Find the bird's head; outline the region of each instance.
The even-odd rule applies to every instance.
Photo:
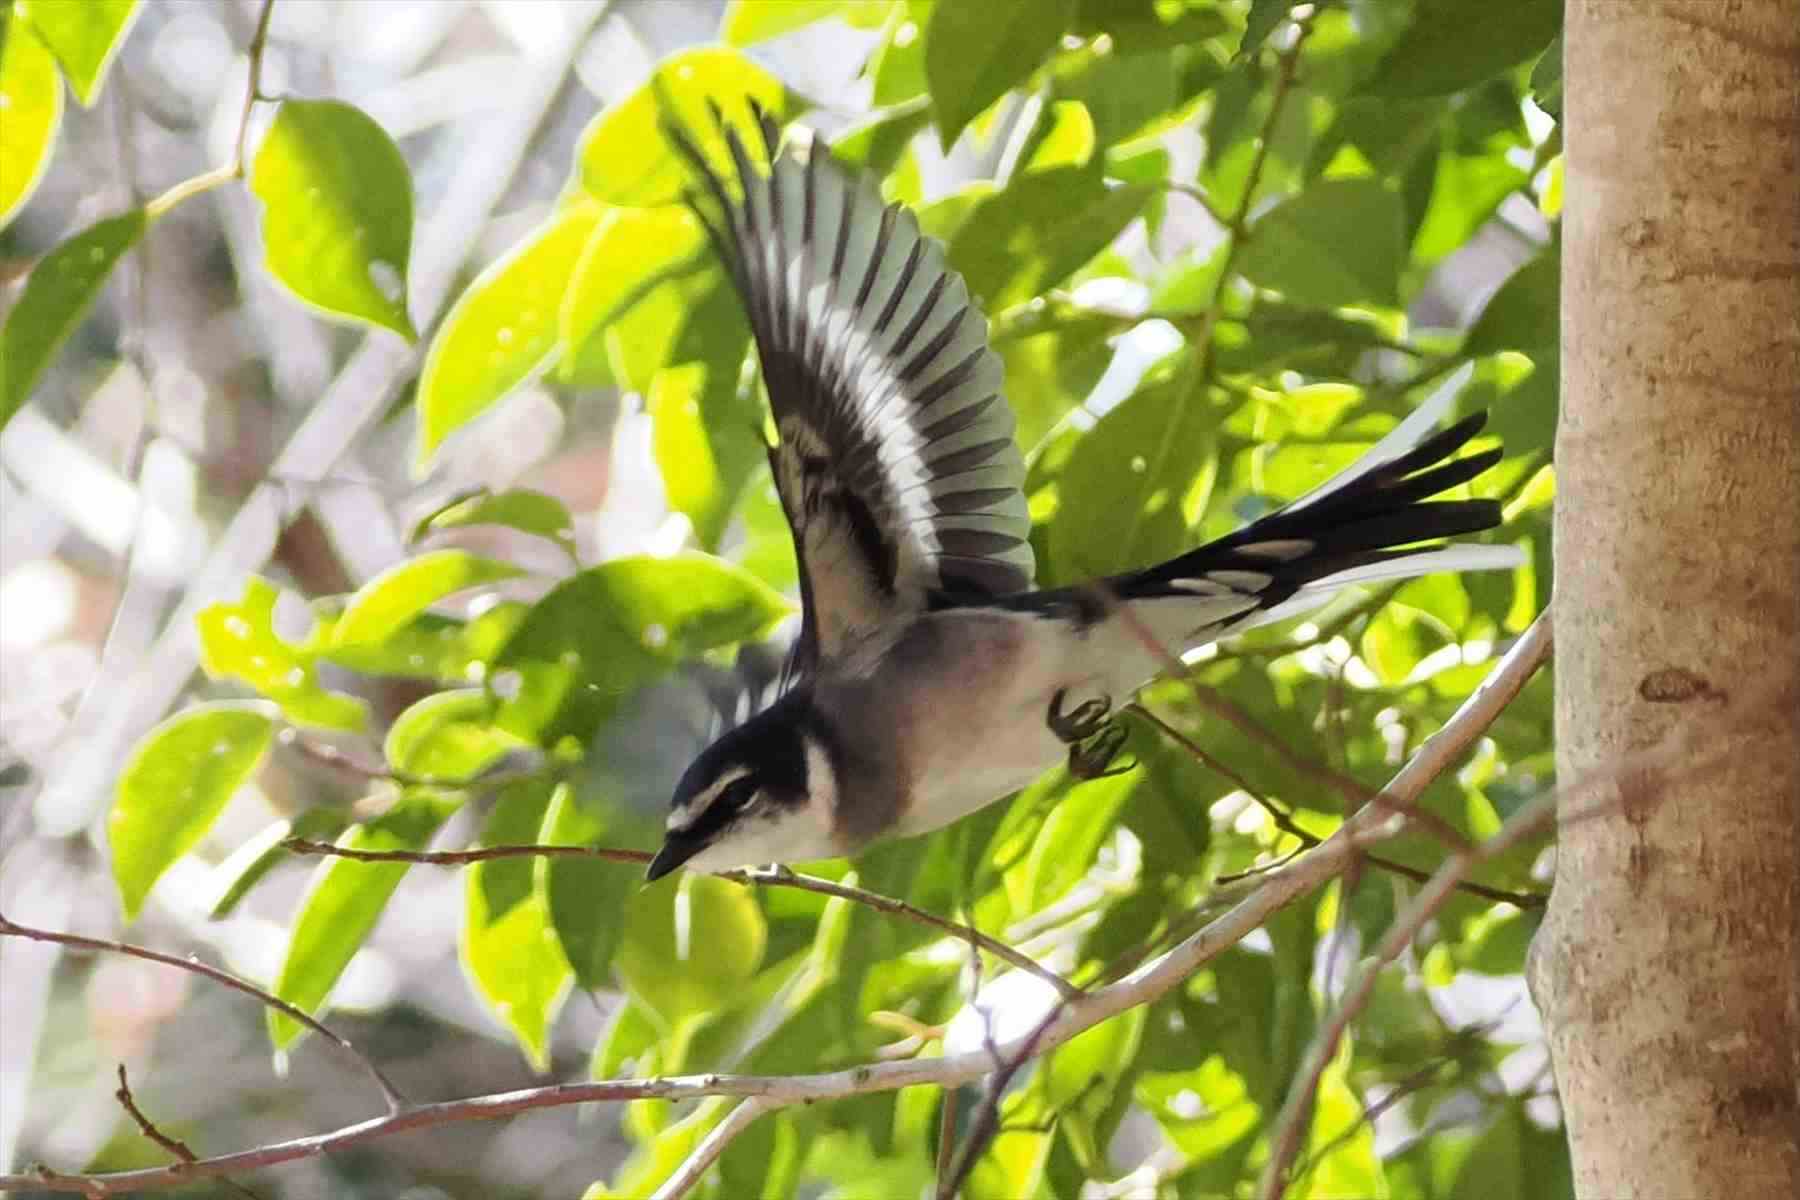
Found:
[[[651,882],[683,865],[696,870],[717,871],[827,857],[840,852],[830,838],[830,807],[836,796],[834,772],[822,742],[804,719],[805,707],[799,695],[791,694],[768,709],[722,734],[692,762],[675,788],[662,847],[646,870]]]

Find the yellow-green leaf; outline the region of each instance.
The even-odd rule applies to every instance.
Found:
[[[14,11],[0,10],[0,115],[0,192],[0,229],[5,227],[34,191],[49,160],[61,114],[63,100],[53,55]]]
[[[555,496],[526,489],[510,489],[502,492],[475,491],[458,496],[418,521],[410,534],[410,540],[416,541],[433,532],[473,526],[498,525],[554,542],[573,560],[576,556],[574,521],[566,505]]]
[[[766,933],[765,920],[748,888],[704,875],[683,873],[677,880],[639,889],[625,905],[626,930],[615,959],[621,978],[633,998],[657,1014],[670,1029],[686,1018],[729,1006],[760,965]]]
[[[368,862],[330,856],[318,866],[296,916],[287,951],[273,993],[309,1013],[320,1012],[338,978],[373,929],[385,905],[409,868],[406,862]],[[344,849],[417,851],[425,849],[434,834],[457,806],[455,798],[424,790],[408,792],[380,817],[353,827],[335,843]],[[273,1008],[267,1014],[269,1034],[276,1050],[286,1049],[303,1030],[303,1025]]]
[[[127,921],[135,917],[159,875],[200,841],[235,792],[250,778],[270,744],[274,729],[270,715],[250,705],[224,703],[195,706],[161,723],[140,742],[122,771],[107,828],[114,875]]]
[[[138,7],[138,0],[16,0],[15,12],[21,14],[56,57],[82,105],[91,107],[101,93],[106,75]]]
[[[274,629],[274,608],[279,591],[269,581],[253,576],[247,579],[242,599],[234,603],[221,602],[206,607],[195,617],[201,643],[201,666],[212,676],[237,678],[280,705],[285,715],[298,723],[360,731],[366,724],[369,710],[362,700],[321,687],[315,671],[316,652],[283,640]]]
[[[355,107],[337,100],[285,100],[254,158],[250,188],[265,206],[263,229],[266,264],[273,275],[307,303],[331,315],[349,317],[393,330],[411,341],[416,335],[407,312],[405,285],[412,239],[413,201],[411,176],[400,150],[378,123]]]
[[[460,550],[448,549],[426,552],[383,571],[354,593],[333,627],[333,644],[340,646],[382,641],[402,627],[431,605],[455,593],[524,574],[517,566]]]
[[[542,891],[534,885],[534,874],[546,864],[530,857],[497,859],[472,865],[465,876],[465,910],[460,953],[473,985],[499,1020],[513,1033],[534,1069],[541,1073],[549,1068],[548,1037],[550,1025],[572,980],[572,972],[550,927],[548,908]],[[531,780],[510,785],[502,793],[481,834],[481,846],[529,844],[534,841],[552,797],[553,786],[547,781]]]
[[[495,705],[491,696],[479,689],[461,689],[434,693],[414,703],[396,718],[384,741],[384,755],[395,771],[436,780],[471,780],[522,743],[493,724]]]
[[[562,374],[566,382],[587,353],[588,343],[622,313],[640,301],[672,271],[685,268],[704,247],[704,233],[693,214],[681,206],[611,210],[600,220],[583,248],[563,296],[558,325]]]
[[[718,169],[729,170],[729,156],[708,104],[717,104],[726,119],[754,144],[760,143],[747,102],[754,100],[779,122],[793,116],[799,106],[780,80],[737,51],[725,48],[706,48],[680,52],[659,65],[652,78],[623,101],[604,110],[585,131],[578,154],[580,181],[589,195],[604,202],[632,207],[674,204],[693,179],[666,132],[664,121],[683,129]]]
[[[88,311],[116,263],[136,242],[146,227],[144,210],[137,209],[100,221],[47,253],[34,269],[24,291],[0,331],[0,429],[26,401],[45,368]],[[8,42],[30,40],[15,32]],[[0,160],[0,174],[9,168]],[[0,129],[11,123],[0,119]]]
[[[874,0],[731,0],[721,24],[720,39],[728,46],[742,47],[785,34],[825,19],[836,16],[866,28],[877,26],[886,19],[891,3]]]
[[[547,365],[555,351],[559,308],[583,249],[606,211],[598,205],[577,203],[558,213],[476,277],[452,308],[432,342],[424,364],[417,399],[420,434],[418,463],[422,466],[449,435],[480,414]]]

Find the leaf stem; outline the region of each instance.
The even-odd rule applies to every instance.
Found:
[[[247,82],[232,155],[228,162],[175,184],[149,202],[144,211],[153,222],[188,199],[242,178],[245,173],[249,127],[255,104],[264,97],[261,90],[262,69],[275,0],[263,0],[253,35],[247,49]]]

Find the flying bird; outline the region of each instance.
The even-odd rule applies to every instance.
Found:
[[[883,204],[873,176],[837,161],[818,138],[782,137],[770,115],[754,107],[762,162],[715,110],[732,168],[722,174],[680,129],[669,132],[703,186],[688,198],[728,271],[749,317],[777,436],[767,455],[797,551],[803,620],[776,700],[704,749],[679,779],[650,880],[682,867],[711,871],[843,856],[879,839],[934,831],[1024,786],[1064,757],[1085,774],[1103,769],[1123,738],[1109,708],[1153,678],[1162,665],[1156,641],[1179,653],[1319,605],[1345,585],[1442,571],[1514,567],[1521,557],[1512,546],[1418,545],[1499,525],[1497,501],[1430,499],[1493,466],[1500,449],[1453,457],[1484,425],[1481,413],[1437,431],[1454,391],[1446,388],[1347,469],[1312,492],[1226,536],[1162,563],[1079,586],[1036,590],[1024,467],[986,322],[940,246],[902,204]]]

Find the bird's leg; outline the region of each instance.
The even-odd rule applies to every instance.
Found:
[[[1135,760],[1117,767],[1111,766],[1127,738],[1127,730],[1112,719],[1110,697],[1104,695],[1084,702],[1067,712],[1062,708],[1067,689],[1059,689],[1052,698],[1046,720],[1051,732],[1069,746],[1068,769],[1075,778],[1089,780],[1125,773],[1137,765]]]

